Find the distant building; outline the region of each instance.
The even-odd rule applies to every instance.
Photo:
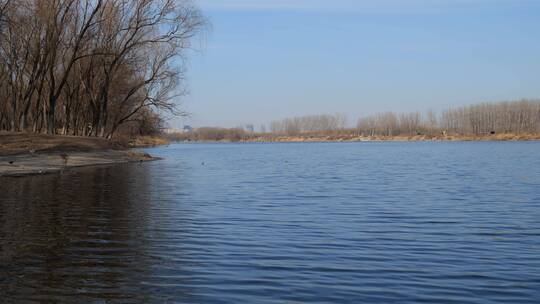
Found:
[[[181,133],[184,131],[182,129],[172,128],[165,128],[167,129],[163,129],[162,132],[166,134],[170,134]]]

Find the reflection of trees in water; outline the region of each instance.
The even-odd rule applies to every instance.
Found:
[[[113,167],[86,169],[54,175],[1,180],[0,223],[0,297],[16,299],[60,299],[67,296],[114,299],[129,296],[144,300],[145,294],[140,290],[141,277],[150,276],[155,258],[147,251],[154,246],[147,233],[151,211],[149,205],[150,196],[147,166],[122,165]]]

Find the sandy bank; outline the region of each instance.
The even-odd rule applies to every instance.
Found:
[[[45,174],[58,172],[69,169],[80,167],[125,163],[134,162],[150,161],[158,159],[147,154],[130,151],[116,151],[110,150],[108,151],[78,152],[64,153],[52,153],[24,154],[5,156],[0,156],[0,177],[5,176],[19,176]]]
[[[66,169],[86,166],[116,164],[121,163],[149,161],[158,159],[147,154],[128,150],[126,145],[101,138],[89,137],[63,136],[25,133],[3,132],[0,136],[0,176],[19,176],[59,172]]]
[[[126,146],[119,143],[102,138],[92,137],[64,136],[27,133],[9,132],[0,132],[0,156],[30,153],[67,152],[89,152],[93,151],[118,150],[126,149]]]

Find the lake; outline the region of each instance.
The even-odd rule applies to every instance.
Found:
[[[156,303],[540,303],[540,142],[456,142],[370,143],[204,144],[178,144],[146,150],[164,160],[149,163],[78,169],[52,175],[20,178],[0,178],[0,298],[3,302]]]

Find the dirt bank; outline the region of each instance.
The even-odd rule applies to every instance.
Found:
[[[11,155],[15,155],[27,153],[67,152],[84,152],[110,150],[119,150],[126,149],[126,146],[119,143],[102,138],[90,137],[64,136],[26,133],[4,132],[0,132],[0,156]]]
[[[128,150],[126,146],[118,143],[101,138],[96,138],[65,136],[52,136],[47,134],[11,133],[0,133],[0,176],[22,176],[26,175],[52,173],[71,168],[96,165],[104,165],[120,163],[149,161],[158,159],[147,154]]]

